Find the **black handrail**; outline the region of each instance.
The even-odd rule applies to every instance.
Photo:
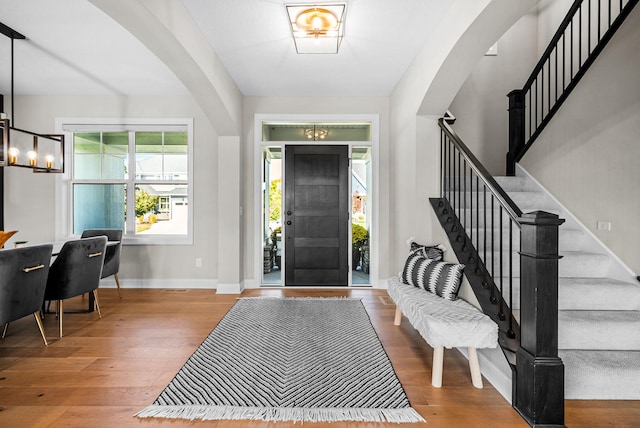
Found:
[[[522,212],[519,208],[496,181],[488,171],[466,146],[447,122],[446,118],[441,118],[439,121],[440,126],[443,131],[455,144],[466,161],[486,187],[491,192],[504,208],[512,219],[517,223],[519,218],[522,216]]]
[[[482,310],[498,324],[500,345],[513,371],[513,406],[532,425],[563,426],[564,388],[563,381],[564,367],[557,353],[558,315],[558,227],[563,221],[556,215],[543,212],[523,213],[519,208],[456,134],[447,122],[447,117],[439,120],[441,132],[440,151],[440,197],[430,201],[459,261],[465,264],[465,274]],[[515,277],[519,278],[522,329],[513,316]],[[514,275],[514,255],[520,262],[520,273]],[[515,232],[520,236],[520,246],[514,244]]]
[[[548,124],[638,2],[638,0],[575,0],[522,89],[513,90],[509,95],[510,126],[509,139],[509,152],[507,158],[507,173],[512,176],[515,171],[515,163],[521,160]],[[597,7],[591,6],[596,1]]]
[[[519,233],[522,211],[463,142],[449,124],[450,118],[446,117],[439,120],[442,135],[441,140],[441,180],[443,204],[450,213],[447,220],[451,223],[450,230],[464,255],[461,261],[470,265],[475,265],[475,272],[483,277],[481,294],[487,294],[478,301],[485,312],[498,322],[505,341],[517,339],[518,324],[512,316],[514,279],[513,270],[513,253],[520,249],[513,246],[513,231],[516,227]],[[503,343],[504,346],[514,351],[518,343]],[[491,270],[487,269],[487,249],[490,249]],[[492,225],[489,225],[487,213],[488,209],[487,198],[491,204],[490,216]],[[480,230],[484,230],[482,242],[480,238]],[[483,199],[480,198],[480,186],[483,191]],[[492,230],[489,237],[486,233],[487,229]],[[482,219],[479,211],[483,211]],[[508,252],[507,258],[502,256]]]

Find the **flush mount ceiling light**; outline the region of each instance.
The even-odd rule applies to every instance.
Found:
[[[344,25],[345,4],[299,5],[291,5],[286,5],[286,7],[297,53],[302,54],[337,54],[338,50],[343,37]]]

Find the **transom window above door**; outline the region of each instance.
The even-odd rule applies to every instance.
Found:
[[[317,122],[303,123],[263,122],[262,129],[262,141],[267,141],[271,142],[280,141],[284,142],[293,141],[305,141],[334,142],[338,141],[345,142],[357,141],[362,142],[371,142],[371,123],[365,122],[343,123],[323,123]]]

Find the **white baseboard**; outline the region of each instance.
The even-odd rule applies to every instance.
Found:
[[[162,278],[152,279],[142,279],[120,278],[120,283],[122,288],[164,289],[217,289],[217,279],[166,279]],[[100,288],[116,288],[115,278],[111,277],[100,280]]]
[[[259,282],[254,279],[246,279],[242,282],[244,283],[244,288],[247,289],[255,289],[260,288]]]
[[[216,294],[241,294],[244,288],[244,283],[217,283],[217,289]]]
[[[499,347],[494,349],[477,349],[482,374],[491,384],[505,399],[510,404],[512,404],[512,381],[511,370]],[[499,367],[490,359],[485,355],[487,352],[494,353],[499,353],[499,355],[495,355],[499,361],[504,361],[504,366]],[[464,356],[468,359],[467,348],[455,348]],[[509,372],[504,372],[506,368]]]

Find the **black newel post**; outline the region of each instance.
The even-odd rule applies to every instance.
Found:
[[[525,214],[520,218],[521,228],[521,249],[520,253],[521,271],[521,343],[516,353],[516,393],[514,399],[514,407],[527,421],[531,426],[560,427],[564,426],[564,365],[558,355],[558,256],[558,228],[565,221],[554,214],[540,211]]]
[[[516,160],[517,156],[524,147],[525,139],[525,94],[523,90],[514,90],[507,95],[509,99],[509,151],[506,157],[507,162],[506,169],[507,176],[514,176]]]

